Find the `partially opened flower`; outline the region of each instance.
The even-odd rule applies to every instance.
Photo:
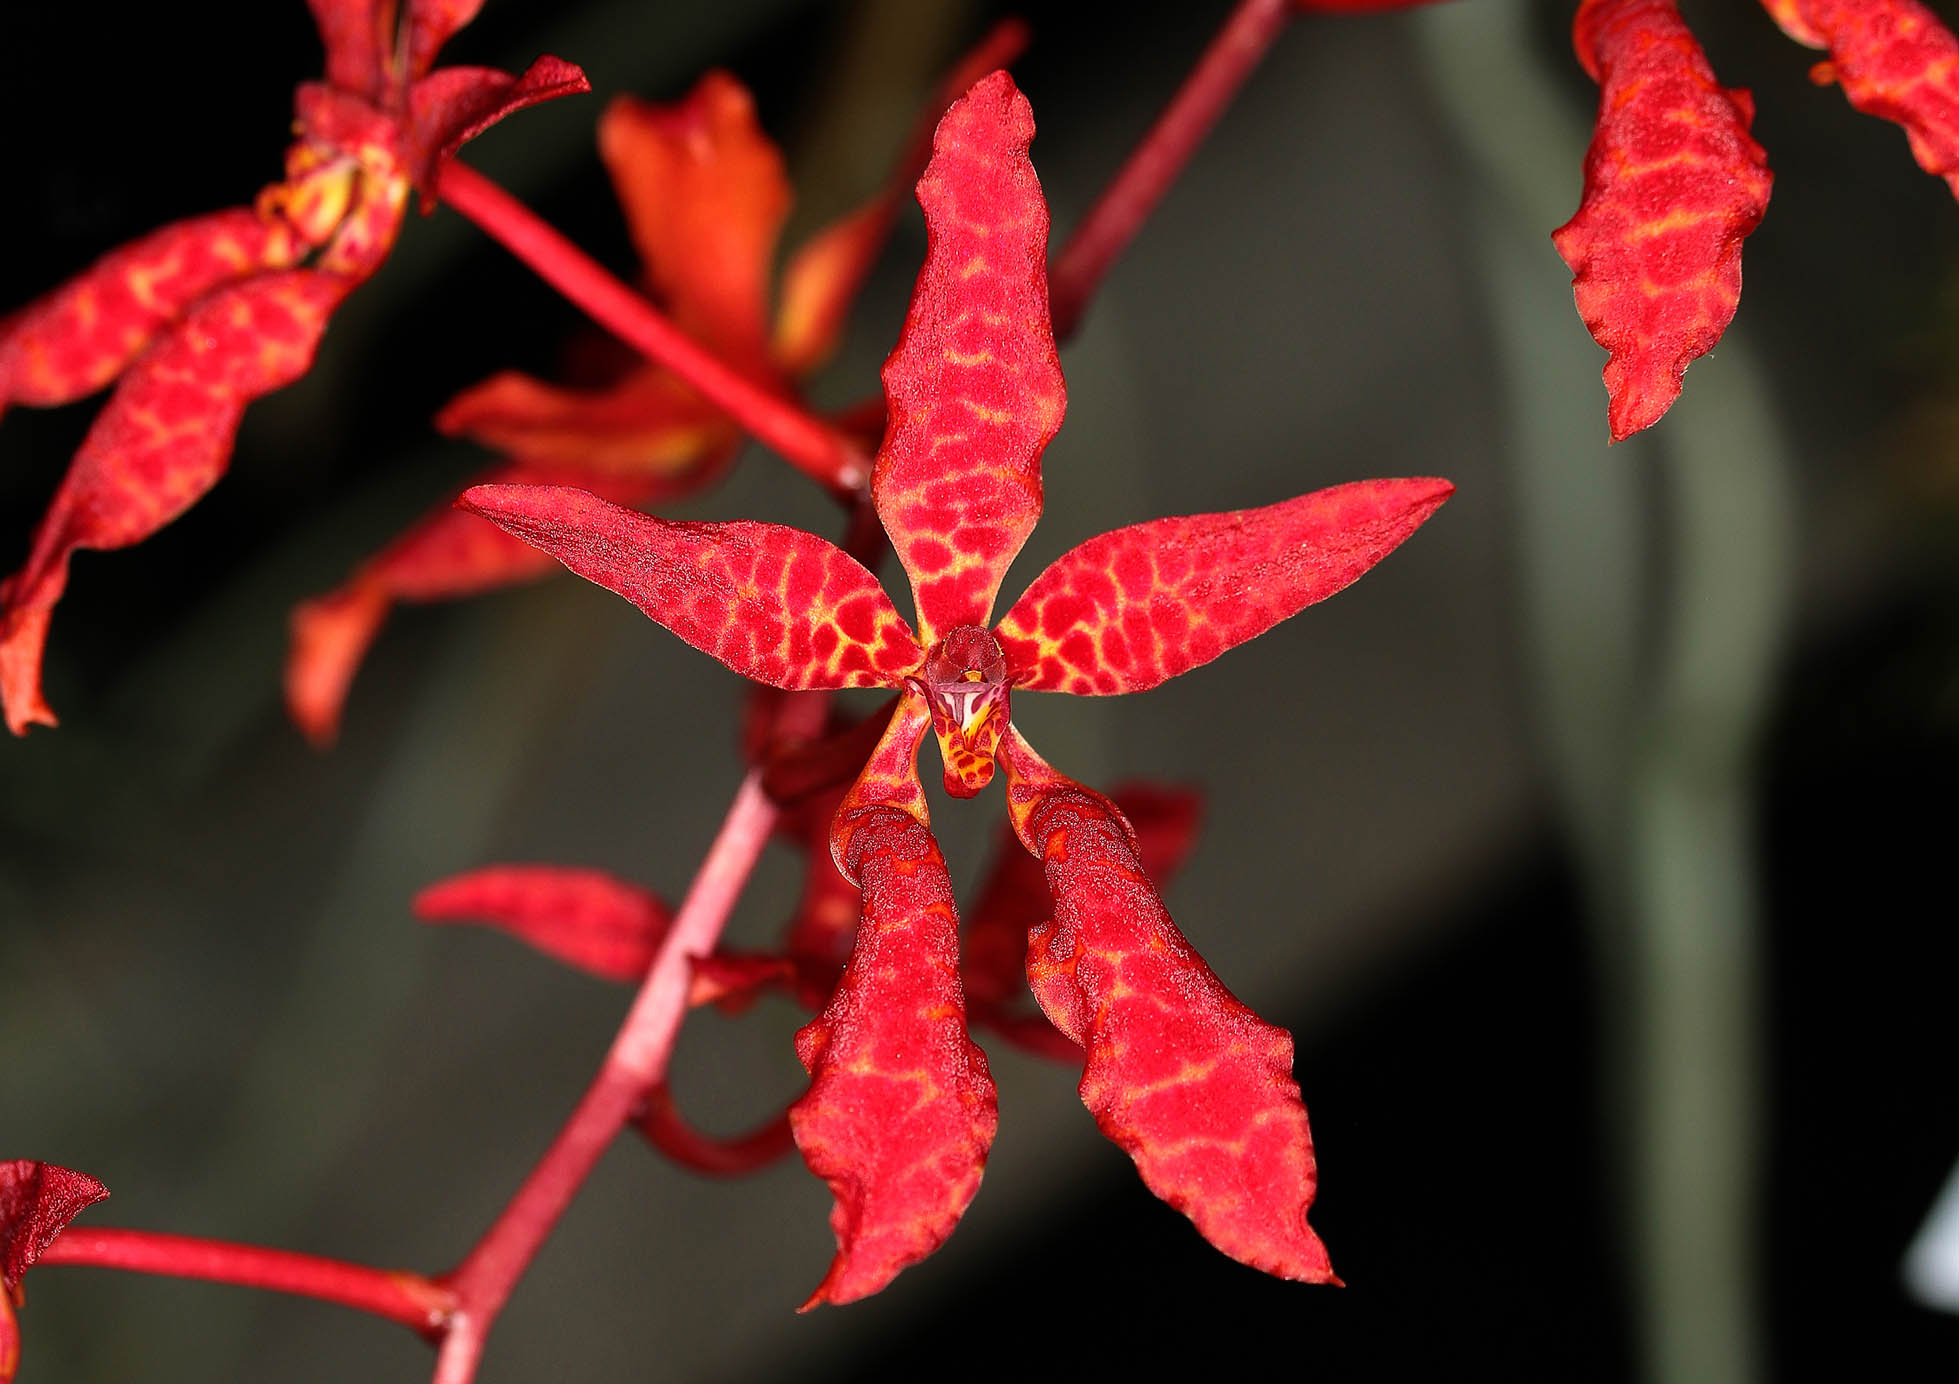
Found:
[[[78,1213],[109,1195],[108,1189],[91,1176],[35,1159],[0,1160],[0,1384],[12,1384],[20,1360],[20,1337],[14,1310],[24,1303],[23,1277]]]
[[[577,67],[542,57],[520,77],[477,66],[429,70],[439,47],[481,7],[474,0],[310,0],[327,52],[327,82],[302,84],[295,95],[297,141],[287,151],[285,179],[262,190],[255,204],[174,223],[111,253],[79,276],[0,323],[0,402],[50,406],[71,402],[119,380],[72,463],[34,537],[25,567],[0,584],[0,706],[13,733],[56,721],[41,692],[40,671],[48,626],[77,549],[114,549],[139,542],[193,505],[224,473],[244,406],[306,373],[331,312],[385,260],[398,232],[411,186],[428,196],[437,169],[462,143],[516,109],[588,87]]]
[[[895,223],[900,190],[918,170],[908,153],[891,185],[816,234],[788,258],[776,289],[773,271],[792,196],[780,151],[761,129],[750,93],[729,73],[714,71],[677,103],[614,98],[599,121],[599,148],[642,265],[642,284],[683,331],[753,380],[785,393],[827,361],[841,337],[848,312]],[[459,394],[436,418],[440,431],[477,440],[508,458],[477,483],[575,484],[618,503],[643,506],[678,498],[715,480],[743,440],[735,423],[661,365],[637,361],[597,388],[559,385],[514,371],[501,372]],[[344,584],[296,608],[284,683],[292,719],[316,745],[332,741],[358,664],[394,603],[458,599],[541,577],[554,567],[549,557],[446,501],[354,571]],[[1010,60],[1024,42],[1024,28],[1011,21],[996,28],[954,72],[957,85],[933,102],[933,116],[979,75]]]
[[[1604,371],[1611,438],[1616,442],[1655,423],[1678,396],[1686,366],[1715,346],[1735,314],[1741,287],[1741,245],[1764,218],[1772,185],[1765,151],[1749,134],[1755,107],[1747,90],[1722,88],[1672,0],[1580,0],[1572,38],[1581,65],[1601,85],[1596,130],[1585,160],[1584,192],[1578,214],[1553,234],[1557,249],[1572,270],[1579,317],[1610,356]],[[1921,168],[1947,180],[1959,196],[1959,41],[1919,0],[1762,0],[1787,35],[1830,54],[1811,74],[1820,83],[1838,82],[1854,108],[1899,123]]]
[[[663,522],[567,487],[485,486],[460,502],[636,604],[653,619],[746,677],[784,690],[884,686],[901,692],[883,735],[832,823],[831,852],[864,896],[852,957],[834,997],[796,1043],[813,1083],[791,1113],[798,1146],[834,1191],[838,1253],[811,1303],[864,1297],[944,1240],[976,1190],[997,1117],[985,1058],[967,1036],[953,901],[944,861],[932,837],[914,758],[927,729],[937,732],[949,793],[975,795],[1004,757],[1020,839],[1043,860],[1056,909],[1035,991],[1051,1021],[1088,1052],[1083,1098],[1151,1185],[1232,1256],[1285,1278],[1329,1282],[1333,1272],[1305,1217],[1315,1191],[1310,1135],[1290,1070],[1290,1039],[1240,1007],[1178,935],[1135,859],[1129,826],[1106,801],[1046,768],[1010,724],[1015,690],[1102,695],[1145,690],[1205,663],[1352,582],[1406,538],[1452,493],[1446,480],[1361,481],[1258,509],[1145,522],[1093,538],[1054,562],[996,624],[994,595],[1041,511],[1040,454],[1061,424],[1066,401],[1047,310],[1047,210],[1027,154],[1032,113],[1006,73],[991,74],[945,115],[919,192],[930,243],[900,342],[884,368],[888,426],[872,477],[875,508],[912,583],[917,634],[864,566],[819,537],[775,524]]]

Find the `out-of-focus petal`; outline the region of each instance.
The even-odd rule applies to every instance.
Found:
[[[563,96],[590,92],[590,82],[579,66],[546,54],[538,58],[518,77],[490,67],[445,67],[416,82],[409,92],[407,172],[421,193],[424,214],[433,208],[435,180],[441,168],[464,144],[518,110]]]
[[[917,643],[874,577],[850,556],[817,536],[786,526],[753,522],[707,523],[662,521],[607,502],[582,490],[559,486],[475,486],[457,503],[551,554],[576,573],[627,598],[653,619],[733,670],[767,685],[793,690],[897,685],[922,659]]]
[[[1048,212],[1026,151],[1035,129],[1029,105],[1005,72],[985,77],[948,111],[935,133],[933,158],[917,188],[928,228],[928,249],[898,346],[883,367],[889,429],[875,464],[872,486],[876,508],[914,589],[921,642],[928,648],[956,626],[985,624],[1003,575],[1037,520],[1041,509],[1040,456],[1062,422],[1066,396],[1051,330],[1047,293]]]
[[[343,585],[298,605],[292,613],[284,685],[287,709],[296,726],[318,747],[329,746],[336,737],[347,694],[370,645],[395,602],[435,602],[471,596],[534,580],[558,570],[556,559],[488,521],[448,504],[429,512],[372,558],[360,565]],[[590,488],[615,504],[652,504],[687,492],[710,479],[711,464],[692,474],[581,477]],[[563,473],[540,468],[500,467],[481,478],[485,484],[541,484],[564,479]]]
[[[1700,47],[1669,0],[1583,0],[1574,22],[1574,45],[1581,63],[1601,86],[1596,129],[1586,157],[1580,210],[1552,235],[1558,251],[1573,272],[1576,309],[1595,340],[1611,354],[1604,370],[1611,438],[1616,442],[1655,423],[1678,396],[1688,363],[1712,349],[1734,315],[1741,290],[1741,241],[1761,223],[1773,181],[1762,148],[1748,133],[1754,106],[1749,92],[1720,87]]]
[[[169,224],[107,254],[83,273],[14,314],[0,328],[0,408],[11,402],[47,407],[74,401],[107,385],[201,298],[223,284],[263,270],[290,266],[306,248],[287,221],[246,208],[234,208]]]
[[[1107,532],[1070,550],[1043,572],[1002,620],[996,632],[1018,688],[1097,695],[1143,691],[1211,660],[1352,583],[1412,534],[1454,491],[1446,479],[1357,481],[1261,508],[1150,521]]]
[[[1776,22],[1796,41],[1829,50],[1830,62],[1818,65],[1812,74],[1819,82],[1837,81],[1853,108],[1902,126],[1919,167],[1944,179],[1959,197],[1959,41],[1931,9],[1915,0],[1763,0]]]
[[[1042,858],[1055,908],[1052,922],[1034,930],[1027,960],[1029,986],[1055,1026],[1087,1049],[1080,1094],[1103,1132],[1130,1155],[1149,1189],[1191,1219],[1201,1234],[1223,1253],[1267,1273],[1307,1282],[1336,1282],[1325,1248],[1306,1220],[1318,1179],[1306,1112],[1291,1074],[1293,1046],[1290,1034],[1259,1019],[1223,986],[1172,921],[1140,863],[1125,822],[1101,796],[1071,784],[1042,794],[1025,820],[1024,841]],[[1002,756],[1011,777],[1023,762],[1019,743],[1010,742]]]
[[[831,1220],[839,1252],[804,1310],[821,1302],[845,1303],[869,1296],[945,1240],[976,1192],[998,1120],[995,1092],[984,1054],[967,1036],[957,970],[957,920],[947,868],[927,828],[895,807],[865,808],[851,837],[848,869],[864,889],[863,915],[846,975],[822,1015],[797,1034],[797,1052],[813,1079],[809,1090],[790,1110],[793,1135],[810,1169],[828,1182],[835,1199]]]
[[[485,0],[408,0],[405,24],[408,61],[407,76],[409,80],[420,78],[430,69],[439,51],[453,35],[474,19]]]
[[[599,126],[599,147],[651,284],[683,331],[712,348],[735,367],[758,375],[770,371],[768,301],[773,260],[791,196],[780,152],[761,130],[749,93],[730,73],[715,71],[705,74],[685,100],[667,105],[619,96],[608,105]]]
[[[388,68],[395,44],[396,0],[307,0],[326,52],[325,69],[328,81],[335,87],[370,100],[382,99],[388,85]]]
[[[657,894],[596,869],[546,865],[496,865],[459,875],[424,888],[415,898],[412,910],[421,921],[435,923],[480,923],[494,926],[575,969],[614,982],[636,982],[645,975],[671,922],[671,910]]]
[[[351,286],[347,280],[304,269],[255,277],[211,294],[177,327],[131,367],[89,431],[36,533],[26,566],[0,586],[0,698],[15,735],[33,723],[55,723],[39,692],[39,671],[49,615],[64,589],[70,557],[78,549],[114,549],[140,541],[182,513],[217,481],[229,460],[237,426],[247,402],[294,381],[308,369],[329,315]]]
[[[576,389],[553,385],[514,371],[500,372],[458,394],[436,417],[436,427],[447,435],[468,437],[523,464],[588,474],[667,473],[691,469],[707,454],[729,450],[736,435],[724,416],[659,367],[640,366],[604,389]]]

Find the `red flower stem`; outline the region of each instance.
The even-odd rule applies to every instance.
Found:
[[[614,336],[685,381],[757,439],[783,456],[790,464],[841,496],[861,490],[869,478],[868,461],[838,431],[780,394],[745,377],[680,331],[666,316],[494,182],[453,158],[443,166],[435,185],[438,198],[477,225]]]
[[[1093,207],[1074,230],[1050,269],[1050,301],[1056,339],[1071,339],[1100,282],[1183,169],[1186,163],[1284,28],[1289,17],[1289,0],[1241,0],[1172,100]]]
[[[763,790],[759,771],[751,771],[744,781],[597,1076],[546,1153],[489,1230],[443,1284],[454,1293],[455,1305],[433,1378],[435,1384],[468,1384],[474,1377],[490,1326],[529,1264],[608,1146],[664,1081],[675,1037],[686,1012],[694,960],[712,954],[723,928],[775,826],[779,813]]]
[[[740,1176],[769,1165],[788,1153],[795,1145],[786,1111],[745,1134],[721,1139],[698,1131],[680,1112],[664,1083],[651,1093],[637,1124],[647,1140],[669,1158],[690,1169],[711,1176]]]
[[[366,1312],[401,1324],[425,1335],[440,1335],[455,1303],[451,1291],[415,1273],[379,1269],[310,1255],[193,1237],[117,1228],[72,1227],[63,1232],[40,1257],[39,1264],[85,1265],[238,1285],[314,1298]]]

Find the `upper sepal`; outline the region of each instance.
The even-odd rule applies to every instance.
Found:
[[[907,626],[871,573],[842,550],[814,535],[782,525],[745,521],[714,523],[665,521],[635,512],[569,486],[472,486],[457,503],[550,554],[579,575],[629,599],[648,616],[738,673],[771,686],[791,690],[898,685],[923,658]]]
[[[1149,521],[1105,533],[1070,550],[1043,572],[1001,621],[996,631],[1018,688],[1098,695],[1142,691],[1209,661],[1353,582],[1405,540],[1454,492],[1447,480],[1419,478],[1353,482],[1263,508]]]
[[[546,865],[496,865],[455,876],[424,888],[413,901],[414,916],[428,923],[475,922],[493,925],[573,968],[614,982],[635,982],[646,976],[673,918],[667,903],[648,890],[595,869]]]
[[[888,423],[871,482],[876,509],[915,591],[920,640],[928,647],[959,625],[985,625],[1004,572],[1038,519],[1041,507],[1040,456],[1063,420],[1065,394],[1049,316],[1047,285],[1048,212],[1027,151],[1034,127],[1029,105],[1004,71],[979,81],[942,119],[918,194],[927,221],[928,249],[898,345],[883,367]]]
[[[853,1301],[880,1290],[904,1267],[928,1255],[949,1235],[977,1190],[997,1124],[997,1099],[984,1054],[967,1036],[957,961],[958,922],[944,860],[925,825],[895,807],[865,808],[851,840],[847,872],[863,884],[863,913],[845,976],[822,1014],[797,1035],[797,1053],[812,1076],[811,1088],[789,1112],[795,1140],[811,1170],[828,1182],[836,1199],[831,1218],[839,1249],[823,1281],[804,1307]]]

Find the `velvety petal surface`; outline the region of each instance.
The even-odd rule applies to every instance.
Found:
[[[914,587],[920,639],[928,648],[955,626],[985,624],[1004,573],[1038,519],[1041,506],[1040,456],[1061,424],[1066,400],[1049,318],[1047,284],[1048,213],[1027,150],[1034,128],[1029,105],[1004,71],[986,77],[948,111],[935,133],[934,154],[917,188],[928,229],[928,250],[898,345],[883,368],[889,428],[875,464],[872,487],[876,508]]]
[[[1149,521],[1106,533],[1071,549],[1040,575],[996,628],[1017,688],[1101,695],[1144,691],[1205,663],[1352,583],[1406,539],[1454,492],[1445,479],[1357,481],[1257,509]]]
[[[1816,81],[1836,81],[1855,110],[1897,123],[1906,133],[1914,158],[1924,170],[1944,179],[1959,197],[1959,40],[1929,7],[1914,0],[1764,0],[1766,7],[1792,39],[1829,50],[1830,60],[1813,71]]]
[[[17,1296],[20,1279],[81,1210],[109,1196],[108,1188],[91,1176],[53,1164],[28,1159],[0,1160],[0,1294]]]
[[[0,408],[9,402],[51,407],[76,400],[104,387],[206,294],[225,283],[265,269],[288,267],[307,247],[283,219],[243,207],[172,223],[109,253],[81,274],[0,323]]]
[[[669,905],[649,890],[596,869],[548,865],[496,865],[459,875],[424,888],[412,903],[416,917],[430,923],[479,923],[496,927],[575,969],[614,982],[637,982],[647,973],[673,919]]]
[[[1749,92],[1722,87],[1671,0],[1583,0],[1574,22],[1574,46],[1585,69],[1601,84],[1597,123],[1586,158],[1581,208],[1552,238],[1573,274],[1576,309],[1595,340],[1611,354],[1604,370],[1611,437],[1616,442],[1655,423],[1679,394],[1686,366],[1714,346],[1734,315],[1741,290],[1741,242],[1763,220],[1772,185],[1764,151],[1748,133],[1754,110]]]
[[[744,677],[789,690],[895,685],[922,660],[910,631],[872,575],[841,549],[814,535],[781,525],[743,521],[726,523],[675,522],[651,518],[574,488],[558,486],[477,486],[457,503],[559,559],[572,571],[627,598],[651,618]]]
[[[863,888],[863,911],[846,974],[823,1014],[797,1034],[797,1053],[812,1076],[811,1087],[789,1112],[795,1140],[809,1168],[828,1183],[835,1198],[831,1221],[839,1248],[828,1272],[805,1307],[858,1300],[884,1287],[899,1271],[930,1253],[949,1235],[977,1189],[997,1124],[996,1096],[984,1054],[967,1036],[957,965],[958,923],[946,864],[926,827],[896,807],[868,807],[851,834],[847,870]]]
[[[1337,1282],[1323,1245],[1306,1220],[1318,1180],[1307,1116],[1292,1075],[1293,1046],[1290,1034],[1259,1019],[1225,988],[1178,930],[1144,871],[1125,826],[1106,800],[1073,786],[1043,793],[1026,817],[1025,842],[1043,862],[1054,905],[1053,919],[1029,938],[1028,983],[1053,1024],[1087,1050],[1080,1095],[1104,1134],[1130,1155],[1149,1190],[1188,1217],[1209,1242],[1234,1259],[1276,1276],[1310,1282]],[[1003,754],[1010,776],[1016,772],[1017,746]]]
[[[409,91],[407,173],[422,192],[424,213],[434,207],[434,184],[441,167],[462,145],[518,110],[560,97],[590,91],[590,84],[580,67],[549,55],[539,57],[517,77],[497,69],[478,67],[446,67],[416,82]]]
[[[129,369],[91,428],[37,530],[26,566],[0,586],[0,695],[9,728],[19,735],[32,723],[55,724],[39,688],[41,656],[50,615],[66,584],[69,560],[77,549],[113,549],[137,543],[182,513],[216,482],[227,465],[245,404],[296,379],[308,369],[329,315],[351,286],[352,281],[303,269],[256,276],[212,293]]]

